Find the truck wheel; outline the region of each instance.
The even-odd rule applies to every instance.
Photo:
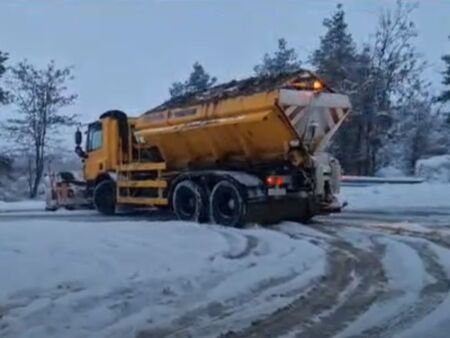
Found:
[[[189,180],[183,180],[176,185],[172,197],[172,208],[178,219],[185,221],[189,221],[202,223],[207,221],[207,200],[206,191],[201,186],[194,182]]]
[[[245,201],[238,186],[227,180],[222,180],[215,185],[211,193],[210,200],[210,215],[211,221],[217,224],[234,227],[241,227],[245,224],[246,206]]]
[[[93,202],[96,210],[103,214],[107,215],[111,215],[115,213],[116,201],[116,187],[115,183],[111,180],[104,180],[97,185],[94,190],[93,197]]]

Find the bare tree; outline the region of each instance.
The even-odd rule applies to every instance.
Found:
[[[401,0],[397,0],[396,7],[393,11],[389,9],[384,10],[380,15],[373,52],[373,56],[374,66],[378,71],[377,75],[378,87],[377,97],[378,101],[378,108],[388,111],[392,101],[392,94],[402,94],[402,91],[405,86],[411,84],[410,79],[415,76],[421,73],[425,66],[425,63],[416,50],[413,43],[418,34],[414,23],[411,18],[413,11],[417,8],[417,4]]]
[[[374,106],[377,112],[389,117],[398,124],[405,120],[405,113],[409,110],[401,109],[402,105],[409,105],[411,88],[421,81],[421,77],[426,64],[414,45],[414,40],[417,36],[417,31],[414,23],[411,18],[413,11],[417,8],[417,4],[401,0],[397,0],[395,10],[386,9],[381,13],[372,50],[373,77],[372,95],[374,99]],[[387,158],[392,157],[389,153],[399,141],[394,132],[399,129],[395,122],[392,128],[374,133],[372,138],[369,134],[368,146],[368,156],[370,160],[370,172],[374,172],[388,162]],[[397,116],[398,112],[402,112],[402,116]]]
[[[11,95],[12,102],[16,109],[17,117],[8,119],[6,123],[6,128],[14,139],[18,149],[22,154],[27,162],[27,169],[30,198],[34,198],[37,194],[39,185],[43,175],[46,155],[52,135],[61,127],[71,125],[75,122],[75,115],[64,114],[61,109],[73,103],[77,96],[68,90],[67,83],[73,79],[71,67],[57,68],[52,60],[44,69],[38,69],[24,60],[10,69],[11,76],[8,82]]]

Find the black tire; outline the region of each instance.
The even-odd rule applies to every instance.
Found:
[[[179,220],[203,223],[207,221],[208,217],[208,199],[206,191],[198,184],[190,180],[184,180],[176,184],[172,196],[172,208],[174,212]]]
[[[103,214],[108,215],[112,215],[115,213],[116,203],[116,185],[114,181],[110,180],[104,180],[97,185],[94,190],[93,197],[93,202],[96,210]]]
[[[214,223],[226,226],[235,227],[243,227],[245,223],[245,218],[247,211],[246,202],[240,189],[237,184],[227,180],[222,180],[215,185],[211,193],[209,207],[211,221]]]

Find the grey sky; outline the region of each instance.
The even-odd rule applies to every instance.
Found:
[[[333,12],[338,1],[331,0],[213,1],[4,1],[0,1],[0,50],[10,53],[10,62],[14,63],[24,58],[34,63],[43,64],[53,58],[59,65],[74,65],[76,78],[74,89],[79,95],[79,101],[70,109],[82,115],[84,120],[96,118],[103,111],[114,108],[120,108],[131,114],[138,114],[167,98],[170,82],[186,78],[194,61],[198,60],[214,75],[222,81],[250,74],[254,65],[259,62],[264,52],[274,50],[278,37],[285,37],[290,45],[295,47],[303,60],[319,44],[319,36],[323,33],[322,20]],[[422,0],[415,16],[420,35],[417,41],[418,48],[432,65],[428,73],[437,88],[441,80],[439,72],[442,68],[440,55],[450,52],[450,0]],[[341,0],[345,8],[350,29],[357,42],[368,41],[374,31],[380,9],[394,4],[394,0]]]

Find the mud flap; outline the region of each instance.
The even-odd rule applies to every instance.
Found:
[[[274,199],[267,201],[249,203],[246,218],[246,223],[272,224],[284,221],[306,222],[319,212],[317,202],[312,198],[285,198],[281,199]]]

